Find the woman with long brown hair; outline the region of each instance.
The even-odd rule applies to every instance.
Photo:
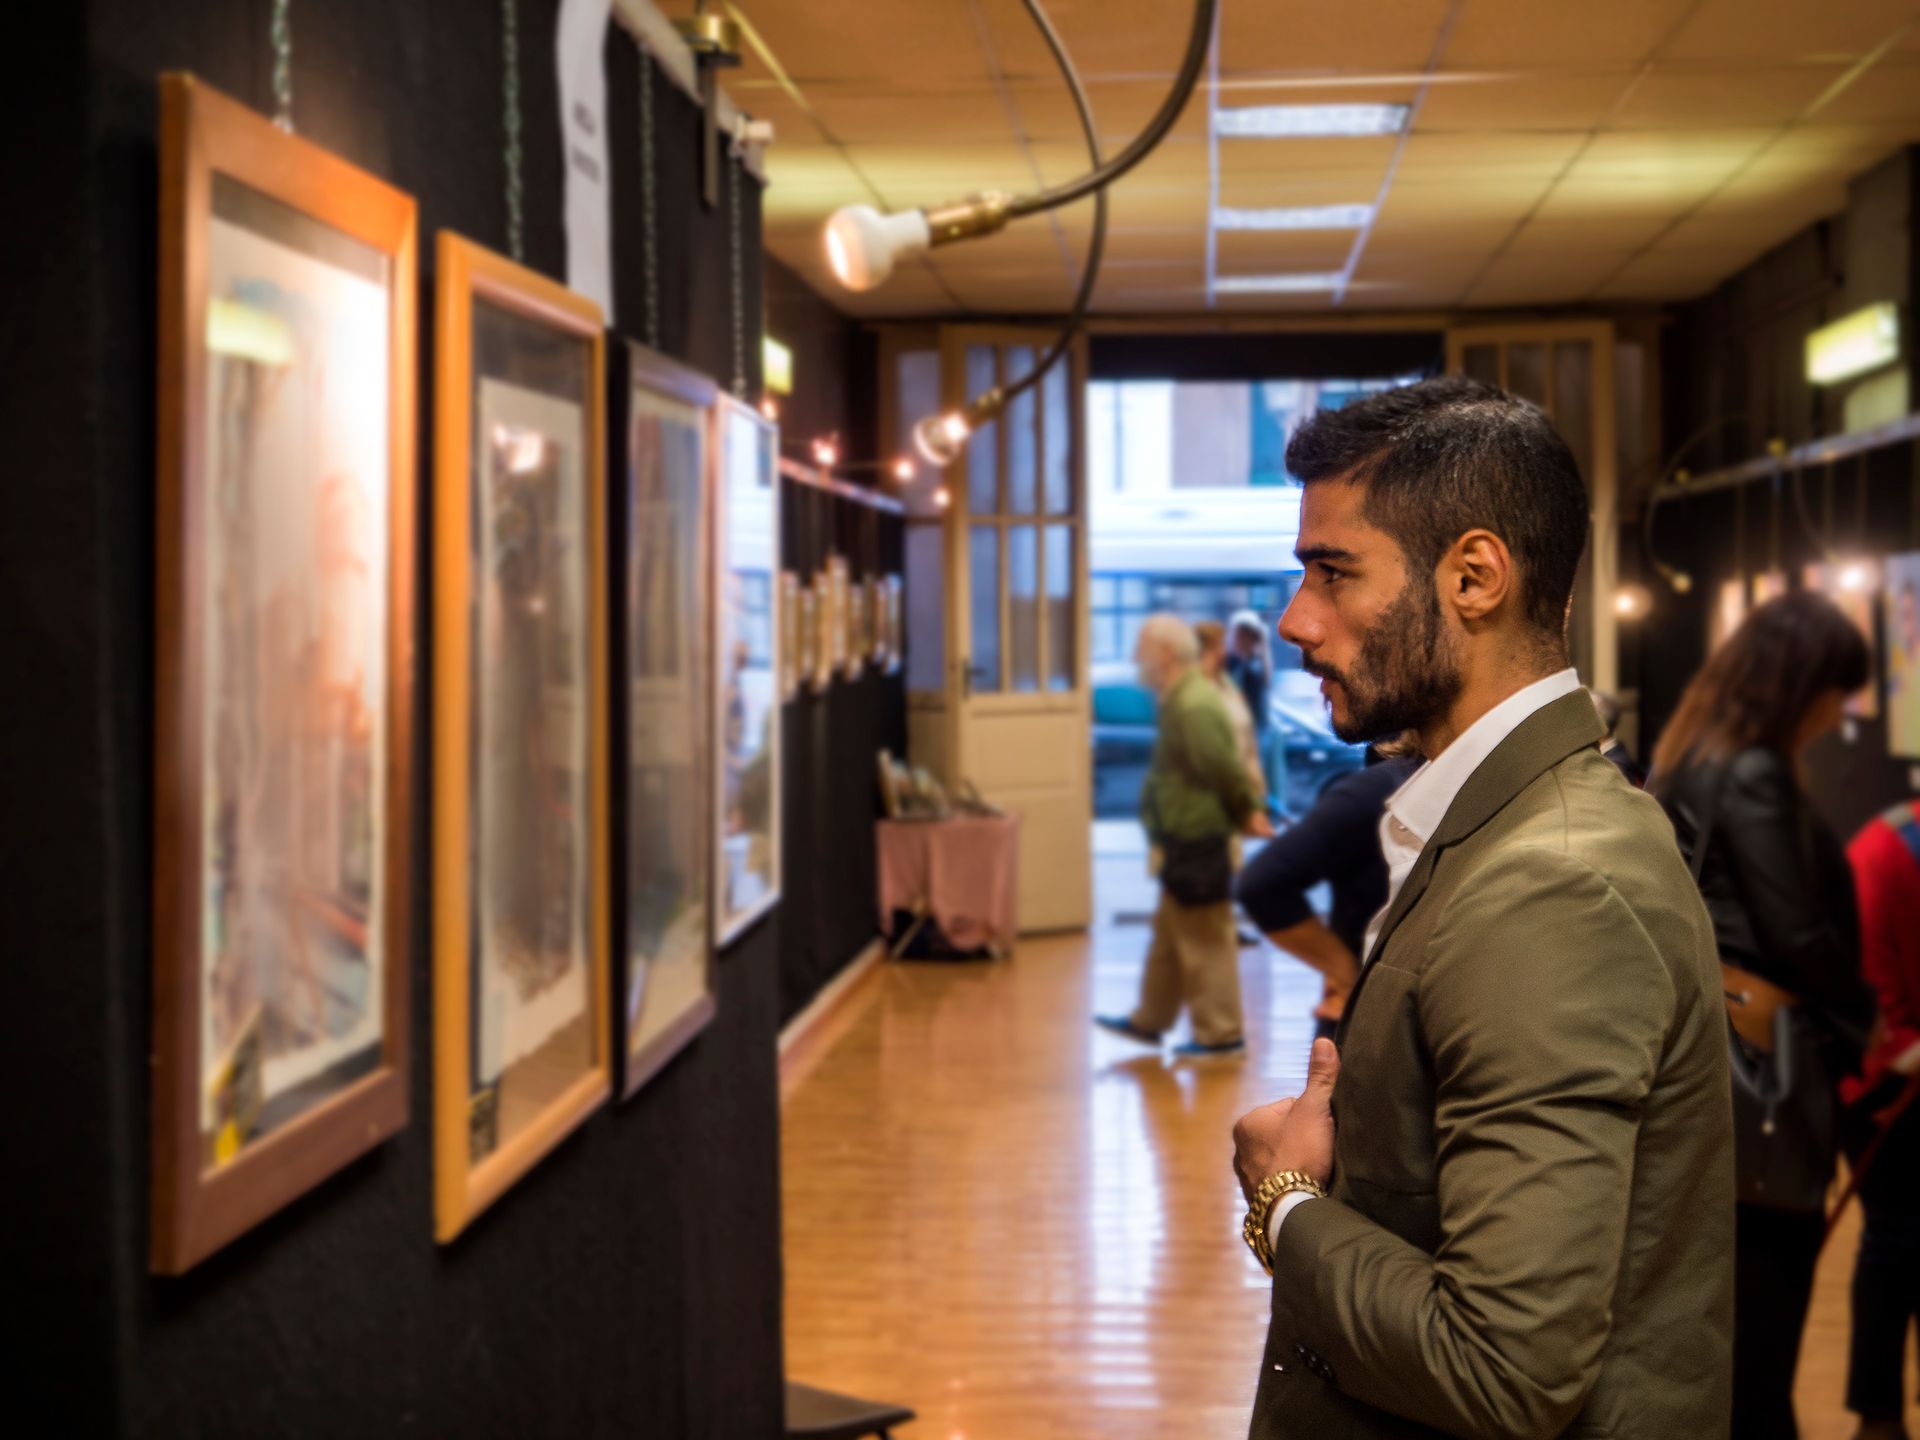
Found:
[[[1734,1057],[1799,1090],[1779,1104],[1816,1118],[1797,1130],[1783,1122],[1769,1155],[1751,1144],[1744,1118],[1739,1123],[1733,1433],[1743,1439],[1797,1436],[1792,1403],[1793,1376],[1824,1227],[1823,1190],[1835,1164],[1832,1086],[1858,1062],[1858,1044],[1872,1023],[1873,1000],[1860,978],[1858,925],[1851,874],[1840,842],[1815,813],[1806,794],[1805,754],[1815,740],[1839,727],[1847,697],[1867,683],[1871,665],[1865,639],[1836,606],[1817,594],[1798,592],[1758,606],[1693,679],[1656,749],[1649,789],[1668,811],[1712,917],[1732,1001],[1757,993],[1778,1001],[1806,1037],[1795,1077],[1763,1033]],[[1778,1155],[1796,1145],[1789,1172],[1805,1178],[1799,1187],[1782,1185]]]

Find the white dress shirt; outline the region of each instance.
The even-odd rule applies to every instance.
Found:
[[[1541,708],[1582,688],[1574,668],[1569,668],[1525,686],[1481,715],[1436,758],[1422,765],[1387,801],[1380,823],[1382,853],[1387,862],[1389,879],[1386,901],[1368,927],[1362,954],[1363,964],[1368,963],[1386,917],[1417,860],[1468,779],[1492,753],[1520,724]],[[1281,1224],[1296,1206],[1313,1198],[1308,1192],[1296,1191],[1283,1196],[1268,1218],[1269,1246],[1276,1246]]]

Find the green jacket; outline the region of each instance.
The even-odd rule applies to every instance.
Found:
[[[1196,668],[1183,677],[1160,702],[1155,748],[1141,794],[1140,813],[1143,824],[1152,840],[1196,839],[1233,834],[1241,830],[1260,800],[1241,760],[1226,705],[1212,682]]]
[[[1278,1233],[1270,1327],[1251,1431],[1252,1437],[1603,1436],[1621,1440],[1725,1440],[1730,1422],[1734,1215],[1732,1125],[1724,1014],[1713,931],[1663,813],[1593,748],[1601,733],[1586,695],[1556,700],[1524,721],[1469,778],[1397,896],[1342,1023],[1333,1190],[1291,1211]]]

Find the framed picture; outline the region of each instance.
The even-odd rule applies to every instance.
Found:
[[[152,1269],[178,1275],[404,1126],[408,1108],[407,1023],[412,645],[416,206],[412,199],[184,74],[161,78],[153,929]]]
[[[450,1241],[607,1098],[610,1090],[608,797],[610,788],[605,677],[606,597],[603,328],[598,307],[541,276],[445,231],[437,240],[434,606],[435,1207],[438,1238]]]
[[[904,664],[903,577],[895,573],[885,578],[885,625],[888,674],[898,674]]]
[[[889,655],[886,619],[886,583],[883,577],[874,574],[865,580],[867,594],[868,652],[874,663],[884,671],[888,665]]]
[[[1748,584],[1742,577],[1735,577],[1723,581],[1715,593],[1715,602],[1709,617],[1709,651],[1715,650],[1738,629],[1743,622],[1748,610]]]
[[[1887,557],[1884,563],[1887,630],[1885,660],[1887,695],[1887,744],[1890,757],[1920,760],[1920,550]]]
[[[845,557],[836,554],[829,557],[827,568],[830,598],[830,613],[827,633],[829,638],[829,670],[836,674],[847,673],[850,650],[850,586],[848,565]]]
[[[835,591],[832,570],[829,564],[817,573],[813,586],[815,596],[814,637],[812,648],[811,689],[818,695],[830,690],[835,672],[835,638],[838,632],[836,620]]]
[[[1860,719],[1876,719],[1879,714],[1879,668],[1876,615],[1877,603],[1882,583],[1879,566],[1869,559],[1836,564],[1810,563],[1804,567],[1802,575],[1803,588],[1823,594],[1852,621],[1866,641],[1869,658],[1869,676],[1865,687],[1848,698],[1845,714]]]
[[[844,647],[844,673],[848,679],[857,679],[862,673],[869,654],[867,591],[863,581],[853,580],[849,575],[846,579],[847,604],[845,618],[846,631]]]
[[[639,344],[620,344],[612,394],[616,447],[612,493],[620,507],[615,572],[622,587],[614,621],[616,748],[614,762],[623,799],[619,854],[623,907],[616,956],[616,1045],[621,1055],[621,1096],[629,1097],[703,1029],[716,1013],[708,830],[713,741],[710,713],[710,507],[706,497],[713,383]]]
[[[779,603],[780,645],[780,698],[784,702],[794,699],[799,694],[799,671],[800,649],[799,634],[801,589],[797,574],[784,570],[780,576]]]
[[[819,636],[818,621],[819,587],[813,582],[799,588],[797,606],[796,633],[796,667],[800,682],[811,693],[817,693],[820,689],[818,670]]]
[[[716,943],[725,946],[777,901],[780,891],[780,725],[777,693],[780,638],[773,595],[779,571],[778,538],[777,431],[758,411],[722,393],[714,411],[716,612],[715,617],[716,694],[715,837]]]

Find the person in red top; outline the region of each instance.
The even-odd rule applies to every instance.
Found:
[[[1920,1073],[1920,799],[1897,806],[1863,828],[1847,848],[1859,904],[1863,975],[1877,990],[1881,1020],[1860,1076],[1842,1085],[1854,1135],[1848,1143],[1855,1165]],[[1920,1106],[1907,1098],[1865,1172],[1859,1189],[1866,1219],[1852,1287],[1853,1319],[1847,1403],[1862,1419],[1856,1440],[1893,1440],[1906,1435],[1903,1425],[1902,1368],[1909,1324],[1920,1316]]]

